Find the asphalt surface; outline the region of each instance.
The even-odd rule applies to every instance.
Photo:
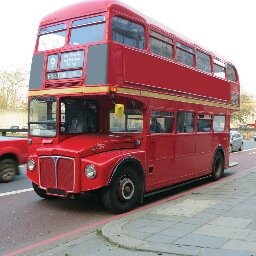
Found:
[[[0,214],[0,255],[17,255],[9,253],[17,251],[21,248],[32,248],[31,255],[37,255],[38,251],[35,252],[34,248],[44,248],[43,251],[48,251],[49,248],[56,247],[56,244],[79,238],[80,239],[86,239],[90,240],[88,248],[88,255],[94,255],[96,244],[99,255],[119,255],[114,253],[118,252],[123,255],[147,255],[143,253],[130,254],[131,252],[114,246],[99,238],[99,241],[91,241],[96,234],[91,232],[99,228],[101,225],[120,217],[113,216],[106,211],[98,199],[89,195],[83,198],[74,200],[56,199],[58,200],[41,200],[33,191],[8,195],[4,195],[8,192],[26,189],[31,189],[31,183],[25,177],[25,167],[21,165],[21,175],[15,178],[14,182],[6,184],[0,183],[0,203],[1,207]],[[231,154],[230,160],[239,162],[239,165],[225,171],[225,176],[227,177],[242,171],[256,166],[256,153],[252,150],[246,151],[247,146],[246,143],[244,152],[234,153]],[[146,199],[144,206],[149,207],[158,201],[174,194],[178,194],[208,182],[209,181],[201,181],[177,190],[150,197]],[[256,149],[256,142],[250,141],[248,146]],[[126,215],[134,215],[133,211]],[[80,244],[75,240],[75,244]],[[43,254],[47,256],[52,254]],[[72,241],[70,245],[72,247]]]

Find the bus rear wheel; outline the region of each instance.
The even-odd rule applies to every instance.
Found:
[[[213,161],[211,177],[212,180],[215,181],[219,180],[223,175],[224,173],[224,159],[222,153],[219,151],[218,150],[215,154]]]
[[[134,209],[139,200],[141,191],[141,184],[140,179],[138,173],[134,168],[130,167],[126,167],[124,166],[115,173],[112,178],[109,186],[102,190],[102,200],[105,207],[110,211],[117,214],[125,212]]]

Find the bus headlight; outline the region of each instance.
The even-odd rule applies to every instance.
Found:
[[[85,173],[87,177],[87,178],[92,179],[94,179],[96,176],[96,172],[97,174],[95,166],[92,164],[90,164],[86,166],[85,169]]]
[[[31,171],[35,170],[36,164],[34,160],[33,159],[29,159],[27,165],[28,165],[28,169]]]

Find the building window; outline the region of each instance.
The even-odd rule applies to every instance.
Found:
[[[112,40],[119,43],[130,46],[140,49],[144,49],[145,47],[145,33],[144,28],[143,26],[123,18],[118,17],[114,17],[112,20]]]
[[[211,73],[210,56],[207,54],[203,53],[199,51],[197,51],[197,65],[198,69],[206,72]]]
[[[177,113],[177,133],[192,133],[194,130],[194,113],[190,112],[186,112],[182,111]]]
[[[237,81],[236,74],[234,67],[228,64],[227,66],[227,70],[228,80],[230,80],[236,82]]]
[[[150,123],[150,133],[169,133],[173,132],[174,114],[173,112],[167,112],[153,111],[151,112]]]
[[[197,131],[200,132],[210,132],[211,130],[211,125],[212,119],[211,115],[207,114],[200,114],[198,115],[197,126]]]
[[[168,58],[172,58],[173,56],[173,52],[172,39],[160,34],[153,31],[151,31],[150,34],[150,41],[149,41],[151,52],[164,57]]]
[[[187,46],[183,44],[179,43],[177,43],[176,46],[176,60],[181,63],[185,64],[192,67],[194,66],[194,49]]]
[[[223,132],[225,128],[225,116],[221,115],[217,115],[219,116],[214,116],[213,121],[213,128],[214,132]]]

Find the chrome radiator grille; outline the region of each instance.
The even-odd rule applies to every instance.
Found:
[[[50,188],[54,188],[63,190],[67,192],[73,192],[74,190],[75,178],[75,164],[74,159],[56,156],[52,156],[50,157],[40,157],[39,159],[39,163],[40,183],[41,187],[46,189]]]

